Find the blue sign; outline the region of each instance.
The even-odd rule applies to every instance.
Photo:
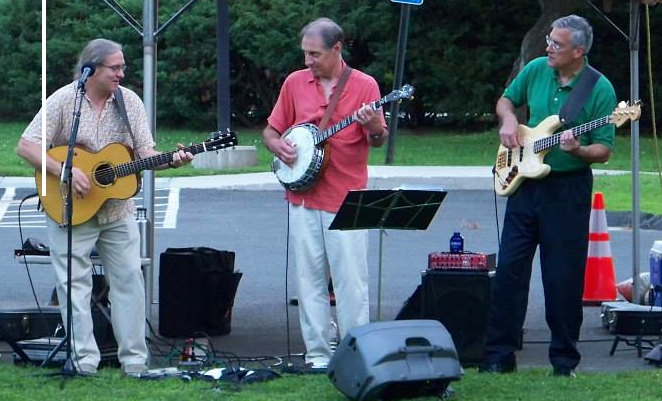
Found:
[[[407,4],[414,5],[420,5],[422,4],[424,0],[391,0],[391,2]]]

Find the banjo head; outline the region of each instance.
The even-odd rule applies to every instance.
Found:
[[[296,190],[301,190],[307,188],[315,179],[319,168],[315,169],[317,163],[321,168],[321,161],[323,158],[323,148],[319,147],[315,145],[315,139],[319,131],[315,125],[311,124],[302,124],[291,127],[283,134],[283,138],[289,139],[294,145],[297,156],[295,162],[291,167],[282,162],[279,158],[274,158],[272,165],[273,170],[281,184],[287,189]],[[311,166],[314,172],[312,177],[310,172]]]

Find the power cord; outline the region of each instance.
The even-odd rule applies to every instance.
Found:
[[[283,369],[290,368],[293,366],[291,359],[292,352],[291,351],[291,336],[290,327],[289,304],[288,296],[289,280],[289,259],[290,237],[290,208],[289,203],[286,199],[285,203],[287,210],[286,214],[287,218],[286,231],[286,248],[285,271],[285,297],[284,301],[286,320],[286,334],[287,362]]]
[[[493,188],[494,205],[495,215],[495,220],[497,237],[497,241],[498,249],[500,249],[500,234],[499,221],[498,206],[498,202],[497,193],[495,188]],[[492,170],[493,175],[493,179],[496,179],[496,166],[494,166]]]
[[[22,222],[21,218],[22,214],[22,206],[27,200],[38,196],[38,193],[32,193],[23,197],[18,206],[18,216],[17,216],[19,232],[19,237],[21,245],[22,257],[23,264],[29,281],[29,284],[40,318],[39,320],[45,333],[48,332],[48,327],[46,323],[46,318],[37,296],[33,279],[31,275],[30,266],[27,260],[26,250],[25,245],[27,241],[24,240]],[[48,340],[50,346],[50,338],[56,334],[54,332],[51,336],[49,332]]]

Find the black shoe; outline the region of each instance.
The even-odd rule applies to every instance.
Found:
[[[576,373],[574,369],[567,367],[555,366],[553,370],[553,375],[556,376],[560,376],[576,378]]]
[[[479,368],[479,373],[511,373],[516,371],[516,363],[498,363],[492,362],[490,363],[486,363],[482,364]]]

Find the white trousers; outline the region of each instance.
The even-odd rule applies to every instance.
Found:
[[[72,267],[71,292],[73,329],[71,335],[74,362],[79,370],[88,371],[97,369],[100,359],[100,353],[94,337],[91,310],[92,278],[92,265],[89,255],[95,243],[103,265],[105,274],[109,284],[109,292],[108,296],[111,306],[111,316],[114,335],[118,344],[118,358],[123,367],[131,365],[146,365],[148,354],[145,338],[145,299],[144,280],[141,269],[139,231],[132,215],[120,220],[100,226],[94,219],[72,228]],[[60,227],[49,218],[48,229],[51,261],[54,267],[57,280],[56,287],[62,316],[66,329],[67,307],[67,229]]]
[[[367,256],[368,234],[366,230],[351,230],[345,231],[328,229],[336,214],[289,204],[290,226],[290,238],[299,302],[299,316],[303,339],[306,347],[306,363],[327,364],[331,358],[330,337],[331,312],[329,303],[328,280],[330,272],[335,293],[339,332],[341,337],[354,327],[369,323],[369,308]]]

